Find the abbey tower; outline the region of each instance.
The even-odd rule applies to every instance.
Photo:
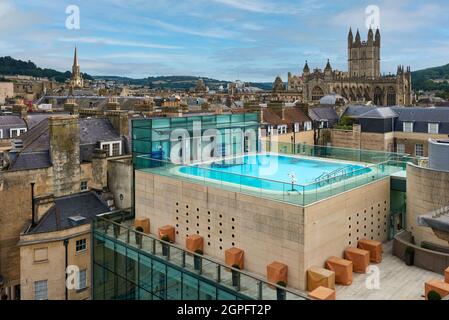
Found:
[[[370,28],[366,42],[362,40],[358,29],[354,38],[351,28],[348,35],[348,71],[341,71],[333,69],[329,60],[324,69],[309,67],[307,60],[301,74],[295,75],[288,73],[288,84],[286,90],[281,90],[280,86],[276,87],[275,93],[281,98],[293,97],[297,100],[307,103],[318,103],[323,96],[330,94],[338,94],[350,102],[364,104],[370,102],[379,106],[412,105],[412,91],[411,68],[399,64],[396,74],[381,75],[381,35],[379,30],[374,31]],[[277,83],[283,82],[281,79],[277,79]]]
[[[380,77],[380,64],[381,36],[378,28],[375,35],[372,29],[369,29],[367,41],[362,41],[359,31],[358,29],[354,40],[352,29],[350,29],[348,37],[348,67],[349,75],[353,77],[365,77],[373,79]]]

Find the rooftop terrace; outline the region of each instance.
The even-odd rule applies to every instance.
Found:
[[[443,275],[412,266],[408,266],[400,259],[392,254],[393,241],[384,244],[383,260],[379,265],[375,265],[379,271],[379,288],[368,289],[365,282],[374,275],[371,273],[363,274],[353,273],[353,284],[349,286],[336,285],[336,290],[337,300],[424,300],[424,283],[432,279],[441,279]]]
[[[256,175],[238,173],[225,170],[218,165],[210,165],[210,163],[176,164],[168,160],[155,159],[150,155],[135,155],[136,169],[141,171],[219,188],[302,206],[308,205],[333,196],[394,175],[405,176],[407,162],[416,160],[405,155],[393,153],[328,147],[312,146],[297,144],[280,143],[273,146],[268,144],[266,150],[272,155],[288,156],[294,159],[316,162],[320,166],[326,163],[331,165],[336,164],[343,166],[328,173],[324,168],[324,173],[311,182],[298,184],[292,178],[291,182],[274,178],[270,179]],[[307,168],[298,167],[295,174],[302,175]],[[196,172],[194,176],[181,173],[186,171]],[[217,160],[214,164],[225,163]],[[230,157],[234,159],[243,155]]]

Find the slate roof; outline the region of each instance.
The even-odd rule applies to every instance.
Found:
[[[52,164],[50,155],[48,150],[44,150],[46,151],[35,152],[20,154],[15,160],[9,170],[15,171],[22,170],[28,170],[46,168],[50,167]]]
[[[394,112],[392,108],[388,107],[378,107],[380,108],[375,108],[369,111],[358,116],[360,118],[364,118],[383,119],[395,118],[399,115],[395,112]]]
[[[28,113],[27,118],[27,120],[28,128],[31,129],[33,128],[44,120],[47,119],[52,116],[59,115],[69,115],[69,113],[68,112],[64,112],[42,113],[36,113],[32,112],[34,113]]]
[[[0,117],[0,126],[19,126],[26,127],[26,123],[25,122],[20,116],[10,115],[3,115],[1,116]]]
[[[41,122],[34,126],[31,130],[20,136],[23,143],[23,148],[12,162],[10,169],[14,171],[21,170],[26,170],[50,167],[52,163],[50,155],[50,147],[49,122],[48,118],[44,118]],[[80,161],[90,161],[95,148],[99,147],[98,142],[122,141],[124,140],[114,128],[109,120],[104,118],[84,118],[79,120],[80,132]],[[124,152],[127,152],[125,143],[125,148]]]
[[[374,106],[358,105],[350,105],[352,106],[348,106],[343,114],[343,116],[354,117],[356,118],[378,107]]]
[[[44,120],[27,132],[20,136],[20,140],[22,140],[23,144],[23,151],[31,152],[49,150],[49,119],[44,119]]]
[[[69,229],[75,225],[69,220],[70,217],[79,216],[86,218],[80,224],[85,224],[89,223],[98,215],[104,213],[111,211],[110,210],[106,203],[99,198],[94,192],[86,192],[88,193],[83,193],[55,199],[55,205],[50,208],[36,226],[29,231],[28,234],[33,234],[51,232]]]
[[[10,115],[0,115],[0,130],[2,130],[3,134],[3,139],[9,139],[10,137],[10,129],[21,128],[27,128],[27,124],[26,123],[20,116]]]
[[[94,144],[100,141],[104,142],[121,140],[120,136],[113,126],[109,120],[102,118],[83,118],[79,119],[80,131],[80,145],[90,144]]]
[[[93,108],[97,109],[102,110],[106,108],[107,101],[107,97],[89,96],[77,96],[75,91],[74,98],[80,109],[86,109]],[[117,97],[118,102],[121,110],[133,110],[135,105],[145,100],[145,97]],[[53,99],[56,99],[56,105],[52,108],[62,108],[68,97],[51,96],[47,96],[43,101],[48,102]]]
[[[422,107],[392,107],[391,109],[395,111],[399,115],[398,120],[402,122],[406,121],[407,122],[426,122],[445,123],[449,123],[449,107],[428,108]]]
[[[320,104],[327,105],[334,105],[338,102],[336,101],[339,100],[347,101],[344,97],[338,94],[332,93],[322,97],[320,100]]]
[[[313,107],[309,108],[309,116],[312,120],[316,121],[325,120],[338,122],[339,118],[339,117],[335,110],[333,106],[320,106],[316,107]]]

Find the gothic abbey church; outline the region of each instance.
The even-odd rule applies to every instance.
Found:
[[[411,88],[411,72],[410,67],[398,66],[396,75],[381,75],[381,35],[379,29],[374,33],[372,29],[369,30],[367,41],[362,41],[358,29],[354,39],[352,29],[350,29],[348,37],[348,66],[349,70],[345,72],[333,70],[329,61],[327,63],[324,70],[318,69],[310,70],[307,61],[303,69],[302,75],[296,75],[288,74],[288,92],[296,92],[301,93],[304,102],[317,103],[325,95],[333,93],[341,95],[350,102],[355,102],[366,103],[370,101],[374,104],[380,106],[405,105],[411,105],[412,101]]]

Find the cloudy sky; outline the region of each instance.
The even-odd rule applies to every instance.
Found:
[[[422,1],[414,0],[376,1],[342,0],[100,0],[0,0],[0,56],[8,55],[25,60],[31,60],[40,66],[53,68],[63,71],[70,69],[74,46],[78,46],[82,71],[95,75],[116,75],[134,77],[142,77],[158,75],[195,75],[226,80],[271,81],[278,75],[285,79],[288,71],[299,73],[307,59],[311,67],[324,68],[328,57],[333,67],[347,71],[347,35],[349,27],[360,28],[364,39],[366,35],[366,6],[375,5],[380,9],[380,24],[382,35],[382,73],[395,72],[398,64],[411,65],[413,70],[449,63],[449,25],[446,20],[449,15],[449,3],[445,0]],[[68,29],[65,24],[68,17],[66,10],[69,5],[77,5],[80,11],[80,29]]]

